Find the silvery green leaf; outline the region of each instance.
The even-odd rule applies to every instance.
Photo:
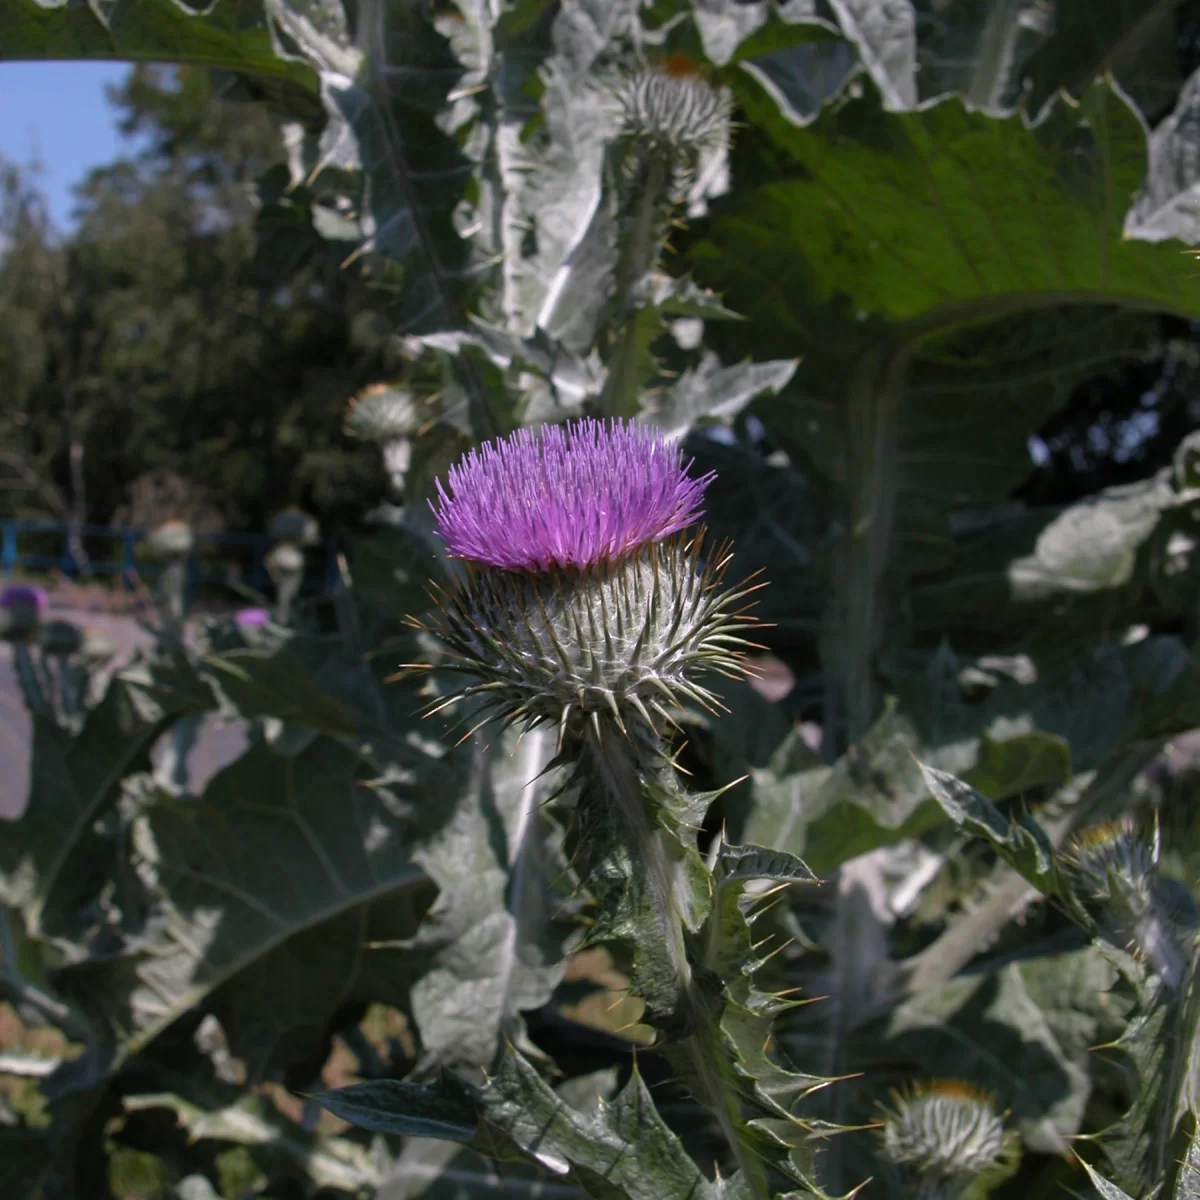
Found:
[[[429,1086],[390,1080],[359,1084],[322,1094],[319,1101],[331,1112],[367,1129],[413,1136],[433,1136],[464,1143],[494,1159],[524,1158],[541,1166],[550,1179],[616,1200],[703,1200],[723,1194],[725,1187],[708,1182],[661,1119],[636,1068],[624,1089],[609,1103],[580,1111],[565,1104],[520,1054],[510,1048],[484,1088],[471,1088],[453,1076],[445,1075]]]
[[[554,783],[544,772],[554,752],[551,734],[541,729],[527,733],[514,748],[514,734],[497,738],[494,749],[475,748],[472,777],[445,825],[415,853],[415,860],[439,888],[439,897],[407,949],[423,963],[421,977],[412,988],[412,1009],[425,1053],[442,1064],[488,1066],[503,1038],[519,1041],[521,1012],[545,1005],[563,973],[565,927],[556,928],[556,909],[568,900],[547,882],[566,873],[553,827],[544,819],[543,804]]]
[[[971,974],[903,1001],[886,1019],[887,1052],[898,1061],[937,1062],[937,1073],[947,1078],[968,1079],[996,1095],[1002,1107],[1010,1109],[1028,1148],[1049,1153],[1063,1152],[1067,1138],[1079,1132],[1090,1089],[1088,1028],[1098,1033],[1097,1022],[1069,1009],[1064,1026],[1072,1041],[1064,1046],[1026,978],[1023,964],[1014,963],[990,974]],[[1098,955],[1100,971],[1076,983],[1111,985],[1111,972],[1105,973]],[[1065,956],[1058,969],[1070,971],[1073,961]]]
[[[965,782],[946,772],[922,764],[920,769],[927,786],[952,821],[961,828],[986,839],[1009,865],[1047,896],[1067,895],[1067,890],[1056,861],[1054,850],[1044,831],[1031,817],[1023,816],[1013,821],[1003,815],[988,798]]]
[[[1090,1164],[1081,1160],[1082,1164],[1090,1179],[1100,1200],[1132,1200],[1129,1196],[1121,1189],[1094,1169]]]
[[[1200,166],[1196,130],[1196,116],[1200,108],[1200,73],[1191,75],[1180,94],[1173,113],[1155,128],[1149,139],[1149,168],[1144,186],[1127,215],[1126,228],[1130,236],[1153,242],[1172,240],[1193,244],[1200,239]]]
[[[1132,984],[1138,1005],[1113,1047],[1129,1059],[1134,1069],[1132,1106],[1118,1119],[1098,1136],[1116,1182],[1136,1196],[1159,1190],[1170,1196],[1195,1169],[1189,1147],[1195,1132],[1195,1116],[1200,1098],[1200,999],[1197,995],[1197,942],[1191,941],[1188,966],[1179,987],[1153,973],[1148,962],[1113,948],[1109,954]]]
[[[790,360],[756,363],[745,362],[731,367],[722,367],[716,355],[707,354],[696,369],[688,371],[677,381],[653,399],[643,414],[644,419],[661,429],[669,440],[684,438],[697,422],[709,420],[728,421],[742,411],[751,400],[765,393],[777,394],[790,382],[798,363]]]

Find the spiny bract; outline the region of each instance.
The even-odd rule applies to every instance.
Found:
[[[691,478],[677,447],[669,446],[654,430],[630,423],[583,420],[568,426],[521,432],[472,452],[450,472],[451,494],[440,488],[436,527],[453,554],[474,563],[461,583],[440,597],[440,615],[429,628],[450,651],[451,664],[478,680],[464,693],[481,696],[501,719],[532,724],[609,716],[621,727],[632,714],[652,724],[651,710],[665,716],[664,703],[687,697],[708,704],[713,697],[689,677],[704,669],[741,675],[741,634],[753,623],[739,604],[748,590],[720,588],[729,552],[706,558],[703,531],[683,532],[698,518],[703,490],[710,478]]]
[[[1130,818],[1104,823],[1085,830],[1073,841],[1067,861],[1080,883],[1095,902],[1117,899],[1128,903],[1136,898],[1149,898],[1153,892],[1156,872],[1153,849],[1137,832]]]
[[[894,1095],[894,1108],[886,1112],[882,1132],[885,1156],[892,1162],[912,1169],[918,1176],[939,1179],[970,1178],[991,1170],[1003,1161],[1008,1147],[1004,1122],[987,1094],[968,1084],[947,1080],[922,1084],[907,1095]]]
[[[352,436],[383,445],[395,440],[412,436],[419,425],[417,408],[412,396],[406,389],[386,384],[376,384],[367,388],[351,399],[347,406],[345,421],[346,432]]]
[[[622,112],[621,137],[638,157],[654,154],[668,155],[676,171],[690,172],[702,157],[719,151],[728,141],[733,98],[727,89],[714,87],[698,76],[660,69],[645,69],[629,76],[619,96]]]

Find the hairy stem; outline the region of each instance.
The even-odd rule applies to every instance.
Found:
[[[601,400],[601,411],[610,416],[633,416],[638,410],[638,365],[643,356],[642,340],[647,336],[642,325],[637,289],[657,260],[661,241],[660,230],[670,176],[670,163],[663,155],[654,155],[649,160],[628,220],[618,266],[616,303],[621,325],[608,359],[607,374]]]
[[[746,1183],[746,1194],[756,1200],[768,1200],[770,1193],[761,1161],[739,1133],[741,1121],[735,1072],[722,1047],[713,1014],[698,985],[687,952],[686,920],[688,883],[681,865],[667,851],[667,830],[653,826],[646,812],[642,782],[643,764],[633,741],[606,723],[589,736],[588,746],[596,774],[618,820],[631,855],[649,890],[658,920],[660,934],[675,972],[680,1008],[688,1030],[681,1043],[692,1068],[697,1099],[713,1113]]]

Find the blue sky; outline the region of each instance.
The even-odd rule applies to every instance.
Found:
[[[47,196],[53,221],[62,231],[71,227],[72,186],[83,178],[91,167],[110,161],[119,151],[121,143],[115,124],[115,114],[105,98],[104,84],[118,81],[129,69],[125,63],[77,63],[0,62],[0,156],[24,164],[36,155],[45,167],[40,183]]]

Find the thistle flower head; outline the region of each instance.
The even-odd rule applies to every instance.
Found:
[[[470,453],[449,473],[449,493],[439,485],[435,514],[438,531],[452,553],[472,564],[464,580],[441,598],[440,615],[431,629],[450,651],[452,664],[477,680],[466,692],[482,696],[503,719],[531,724],[555,720],[564,730],[573,718],[613,716],[620,727],[634,714],[653,724],[650,709],[663,713],[662,702],[686,695],[704,704],[712,697],[690,679],[701,668],[740,675],[739,635],[751,622],[738,603],[748,592],[720,589],[729,554],[704,555],[703,531],[684,531],[698,519],[703,491],[711,477],[691,478],[679,452],[651,429],[633,424],[585,420],[535,433],[524,431]]]
[[[40,617],[45,615],[49,608],[49,604],[46,592],[41,587],[21,585],[13,585],[4,588],[0,595],[0,609],[10,610],[19,609],[31,609]]]
[[[418,423],[417,411],[412,395],[402,388],[386,384],[375,384],[363,390],[348,403],[344,427],[349,435],[381,445],[413,435]]]
[[[234,615],[235,624],[240,628],[250,628],[266,626],[270,621],[270,615],[265,609],[257,607],[239,609]]]
[[[989,1095],[967,1083],[949,1080],[923,1083],[904,1095],[893,1095],[893,1107],[885,1112],[882,1133],[884,1155],[893,1163],[911,1169],[919,1178],[930,1181],[969,1180],[1003,1165],[1011,1150],[1011,1140],[1006,1134],[1004,1122]]]
[[[193,528],[186,521],[175,519],[168,519],[145,536],[139,547],[140,555],[147,560],[160,562],[185,557],[191,552],[194,542]]]
[[[732,106],[732,97],[727,89],[714,87],[698,75],[676,69],[669,62],[665,69],[645,69],[632,74],[627,80],[619,98],[622,110],[622,134],[639,153],[666,153],[680,166],[694,166],[702,156],[719,151],[728,139]]]
[[[712,476],[691,478],[678,448],[667,444],[654,429],[629,422],[583,419],[569,425],[522,431],[468,453],[449,473],[449,493],[438,483],[438,503],[433,506],[438,532],[452,555],[486,566],[533,572],[569,567],[585,568],[616,560],[638,548],[680,531],[699,519],[703,493]]]
[[[1126,904],[1148,901],[1153,894],[1156,869],[1152,847],[1137,834],[1132,820],[1126,818],[1103,823],[1085,830],[1074,840],[1067,858],[1068,864],[1092,901],[1101,902],[1116,900]]]

